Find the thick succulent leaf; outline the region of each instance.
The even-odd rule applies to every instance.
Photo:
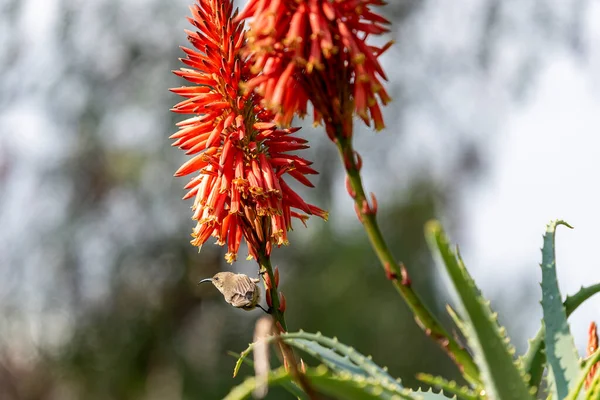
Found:
[[[334,374],[329,371],[326,366],[322,365],[316,368],[307,368],[305,376],[313,389],[318,392],[342,400],[350,399],[363,400],[400,400],[404,399],[409,400],[413,399],[432,400],[444,400],[448,398],[441,396],[424,398],[417,394],[413,397],[408,389],[404,389],[401,393],[397,392],[394,387],[391,387],[375,379],[366,377],[361,375],[353,375],[349,373],[338,374]],[[254,376],[246,379],[243,383],[234,388],[225,398],[225,400],[240,400],[249,398],[256,386],[257,382]],[[271,372],[268,379],[269,385],[279,385],[285,382],[291,382],[292,378],[283,367]]]
[[[287,343],[304,351],[318,359],[321,362],[333,370],[340,371],[347,371],[354,374],[359,374],[368,375],[365,371],[355,364],[346,356],[338,354],[330,348],[324,347],[316,341],[312,341],[307,338],[312,336],[321,339],[326,338],[319,333],[313,335],[300,331],[298,333],[299,337],[289,333],[280,336],[281,339],[286,341]],[[241,364],[254,348],[254,343],[251,343],[247,349],[242,352],[234,368],[234,378],[237,374]],[[272,342],[276,337],[272,336],[266,339],[268,343]],[[389,378],[393,380],[389,374]],[[329,339],[333,341],[334,339]]]
[[[382,381],[396,388],[400,392],[403,388],[399,381],[395,379],[383,368],[374,363],[370,358],[361,354],[351,347],[341,343],[335,338],[326,337],[319,333],[314,334],[301,331],[294,333],[285,333],[280,335],[279,338],[289,345],[298,349],[304,351],[314,357],[333,371],[340,373],[345,372],[355,375],[361,375]],[[236,364],[234,371],[234,376],[236,375],[241,364],[247,356],[254,349],[254,344],[250,344],[248,348],[242,352]],[[276,337],[270,337],[265,340],[273,341]]]
[[[481,398],[467,386],[460,386],[454,381],[449,381],[439,376],[435,376],[428,374],[418,374],[417,379],[429,385],[443,390],[448,393],[455,395],[457,399],[462,400],[480,400]]]
[[[309,400],[308,395],[293,381],[281,381],[280,386],[286,390],[295,397],[299,400]],[[253,370],[254,366],[254,362],[246,358],[244,358],[243,363],[249,365]],[[238,359],[242,356],[237,353],[233,352],[228,352],[228,354]]]
[[[547,225],[542,252],[542,280],[541,284],[542,290],[542,300],[543,318],[545,329],[544,341],[546,349],[546,355],[550,369],[548,378],[551,386],[551,392],[556,399],[564,399],[573,388],[580,373],[579,359],[573,338],[568,325],[566,312],[559,289],[556,271],[555,244],[555,232],[557,226],[562,225],[570,227],[565,221],[557,220]]]
[[[457,398],[456,396],[450,397],[445,396],[442,392],[434,392],[432,388],[427,391],[423,391],[419,389],[420,390],[412,391],[410,393],[410,397],[415,400],[445,400],[452,399],[456,400]]]
[[[307,370],[307,376],[310,383],[316,390],[323,394],[343,400],[350,399],[362,400],[381,399],[392,399],[396,400],[405,399],[416,399],[419,397],[411,397],[409,389],[404,389],[400,392],[385,383],[372,378],[366,378],[361,375],[353,375],[349,373],[335,374],[328,373],[326,368],[321,368],[321,370],[317,369],[312,375]]]
[[[542,321],[542,326],[536,335],[533,339],[528,340],[529,346],[527,352],[519,360],[524,371],[529,379],[529,386],[537,392],[543,376],[546,362],[546,358],[544,342],[545,328]]]
[[[251,396],[257,385],[257,381],[255,377],[249,377],[243,382],[231,390],[228,395],[224,397],[224,400],[240,400],[248,398]],[[293,381],[289,374],[282,367],[269,373],[268,382],[269,386],[280,385],[284,383],[292,383]]]
[[[340,355],[330,348],[325,347],[315,341],[295,338],[288,338],[283,341],[288,344],[299,349],[316,358],[333,370],[339,372],[346,371],[353,374],[368,376],[368,375],[362,368],[355,364],[347,357]]]
[[[542,320],[542,326],[534,338],[529,341],[529,347],[527,351],[523,356],[521,360],[525,371],[530,377],[530,386],[535,387],[539,387],[542,378],[546,360],[544,341],[545,331],[545,327]],[[600,284],[596,284],[588,287],[582,288],[575,294],[567,297],[563,304],[568,317],[585,301],[595,294],[600,292]]]
[[[385,381],[394,386],[399,390],[403,389],[399,381],[391,376],[386,369],[381,367],[372,361],[371,357],[366,357],[351,347],[339,342],[336,338],[329,338],[319,333],[315,334],[303,332],[295,333],[287,333],[280,336],[286,343],[305,351],[313,351],[310,354],[319,359],[323,356],[324,360],[331,352],[336,355],[340,354],[345,362],[349,361],[360,369],[365,374],[376,379]],[[308,341],[313,345],[309,348],[305,347]]]
[[[575,294],[571,296],[568,295],[564,303],[564,305],[567,316],[569,316],[584,302],[595,294],[600,292],[600,283],[587,287],[583,287]]]
[[[581,391],[583,387],[588,375],[593,367],[600,359],[600,350],[598,350],[590,356],[586,362],[584,367],[579,373],[579,375],[573,382],[572,388],[565,400],[575,400],[580,398]],[[596,400],[599,398],[595,398]]]
[[[488,302],[482,296],[457,253],[453,252],[441,227],[437,221],[431,221],[426,226],[426,236],[431,249],[438,254],[451,279],[459,298],[462,314],[464,334],[474,354],[474,358],[482,373],[482,379],[489,397],[498,400],[508,400],[533,399],[524,380],[523,373],[517,367],[512,356],[514,349],[507,346],[507,340],[504,329],[498,326],[496,316],[491,310]]]

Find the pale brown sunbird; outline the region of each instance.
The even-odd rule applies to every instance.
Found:
[[[260,298],[260,288],[256,285],[260,280],[256,278],[251,278],[244,274],[237,274],[230,272],[219,272],[213,276],[213,278],[202,279],[198,284],[205,282],[211,282],[223,295],[227,303],[235,307],[248,311],[258,307],[267,313],[270,313],[259,304]]]

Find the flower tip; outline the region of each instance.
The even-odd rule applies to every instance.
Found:
[[[225,257],[224,257],[227,263],[232,264],[236,261],[237,257],[237,255],[236,254],[232,252],[229,252],[225,254]]]
[[[325,221],[327,221],[329,217],[329,212],[320,208],[315,206],[309,205],[310,213],[321,218]]]
[[[191,244],[198,247],[198,253],[200,253],[202,248],[202,244],[196,244],[196,239],[193,240],[189,242],[191,243]]]
[[[382,121],[381,123],[377,122],[376,122],[374,126],[374,130],[377,132],[379,132],[385,129],[385,125]]]

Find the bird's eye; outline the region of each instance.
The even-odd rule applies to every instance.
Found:
[[[214,278],[215,281],[219,281],[219,278],[217,277]]]

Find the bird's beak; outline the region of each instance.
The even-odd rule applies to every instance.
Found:
[[[203,279],[198,282],[198,285],[205,282],[211,282],[212,284],[212,278],[205,278],[207,279]]]

